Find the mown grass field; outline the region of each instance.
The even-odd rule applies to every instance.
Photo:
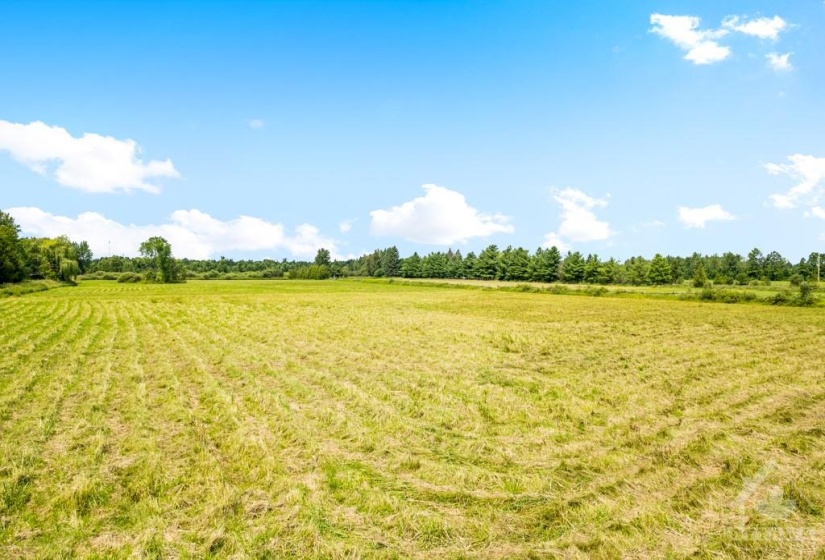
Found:
[[[269,558],[470,558],[825,557],[825,367],[823,360],[825,313],[815,309],[503,292],[347,281],[305,282],[252,281],[157,286],[91,282],[0,301],[0,558],[98,557]]]

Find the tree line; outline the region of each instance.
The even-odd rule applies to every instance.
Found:
[[[313,261],[287,260],[183,259],[173,259],[171,245],[163,237],[152,237],[140,245],[140,257],[109,256],[95,259],[86,241],[74,242],[63,236],[55,238],[19,238],[19,229],[10,215],[0,212],[0,283],[42,278],[72,281],[80,274],[156,282],[180,282],[186,279],[255,278],[321,279],[353,276],[449,279],[466,279],[601,284],[663,285],[691,281],[698,287],[708,284],[727,285],[789,280],[793,283],[819,280],[821,253],[813,253],[794,264],[774,250],[766,254],[757,248],[744,255],[728,252],[718,255],[663,256],[657,253],[651,260],[639,255],[622,261],[611,258],[604,260],[597,255],[571,251],[564,254],[555,247],[537,249],[532,253],[523,248],[509,246],[502,250],[492,243],[477,254],[469,251],[465,256],[460,250],[434,251],[421,257],[417,252],[403,259],[395,246],[379,249],[354,259],[333,260],[328,249],[319,249]]]
[[[611,258],[604,260],[597,255],[571,251],[563,254],[555,247],[537,249],[531,253],[523,248],[508,247],[502,250],[495,245],[489,245],[477,255],[471,251],[464,256],[460,250],[437,251],[421,256],[417,252],[403,259],[395,246],[374,251],[354,259],[333,260],[328,250],[320,249],[313,261],[287,260],[236,260],[223,257],[203,260],[178,259],[179,266],[189,279],[259,278],[324,279],[350,276],[449,279],[465,279],[600,284],[663,285],[691,281],[698,287],[711,283],[718,285],[745,285],[754,283],[790,280],[794,283],[818,280],[818,265],[821,255],[814,252],[794,265],[777,252],[764,253],[756,248],[744,256],[729,252],[719,255],[706,255],[694,253],[688,257],[655,255],[651,260],[639,255],[622,261]],[[103,257],[93,262],[91,270],[101,273],[141,273],[152,264],[146,258]]]

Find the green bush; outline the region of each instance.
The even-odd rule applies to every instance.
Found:
[[[786,305],[792,302],[793,298],[789,290],[783,290],[773,295],[768,301],[774,305]]]
[[[137,283],[143,281],[143,277],[139,274],[134,273],[130,272],[122,273],[117,280],[118,283]]]
[[[816,302],[816,298],[814,294],[814,285],[807,282],[801,282],[799,285],[799,292],[797,300],[797,303],[802,306],[808,306],[812,305]]]

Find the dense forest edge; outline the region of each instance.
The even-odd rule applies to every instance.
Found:
[[[317,280],[354,277],[367,278],[498,281],[519,284],[504,288],[522,291],[598,295],[632,293],[622,290],[607,291],[606,286],[686,286],[695,289],[673,294],[681,298],[734,303],[760,300],[772,304],[807,306],[817,304],[822,254],[814,252],[794,264],[776,251],[765,254],[756,247],[745,256],[730,252],[710,255],[695,253],[686,257],[657,254],[649,259],[639,255],[620,262],[613,258],[604,261],[597,255],[571,251],[564,254],[555,247],[537,249],[532,253],[523,248],[509,246],[502,250],[492,243],[478,254],[457,250],[435,251],[421,257],[417,252],[403,259],[394,245],[353,259],[333,260],[328,249],[319,249],[313,261],[288,260],[178,259],[173,257],[171,244],[162,237],[153,237],[140,244],[139,257],[111,256],[95,258],[86,241],[75,242],[64,236],[53,238],[20,237],[20,230],[10,215],[0,211],[0,296],[18,295],[76,283],[78,279],[161,283],[176,283],[188,280],[294,279]],[[777,283],[766,297],[758,297],[757,292]],[[525,283],[554,284],[546,288]],[[581,289],[566,285],[585,285]]]

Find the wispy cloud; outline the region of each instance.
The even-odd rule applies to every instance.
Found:
[[[765,56],[768,62],[768,66],[774,70],[779,71],[787,71],[793,69],[793,65],[790,63],[789,58],[792,53],[786,53],[781,55],[772,51]]]
[[[729,58],[732,53],[731,48],[720,43],[720,40],[732,33],[738,33],[762,39],[776,41],[780,33],[789,28],[789,24],[779,16],[759,18],[750,20],[745,16],[728,16],[723,19],[720,27],[716,29],[700,29],[701,20],[698,16],[680,15],[667,15],[655,13],[650,16],[651,32],[669,40],[686,52],[684,59],[699,65],[713,64]],[[788,55],[775,55],[785,60],[779,60],[778,64],[785,67],[774,69],[789,69]]]
[[[260,129],[264,127],[265,125],[264,121],[260,119],[252,119],[248,121],[248,126],[252,129]]]
[[[738,16],[727,16],[722,23],[723,27],[748,35],[764,39],[776,40],[781,32],[788,28],[788,24],[783,18],[776,16],[769,18],[766,17],[755,19],[741,23],[742,19]]]
[[[783,164],[769,163],[764,166],[770,175],[787,175],[798,182],[787,192],[774,194],[769,197],[773,205],[778,208],[794,208],[800,203],[809,206],[816,205],[825,193],[825,158],[818,158],[811,155],[795,154],[787,157],[790,163]]]

